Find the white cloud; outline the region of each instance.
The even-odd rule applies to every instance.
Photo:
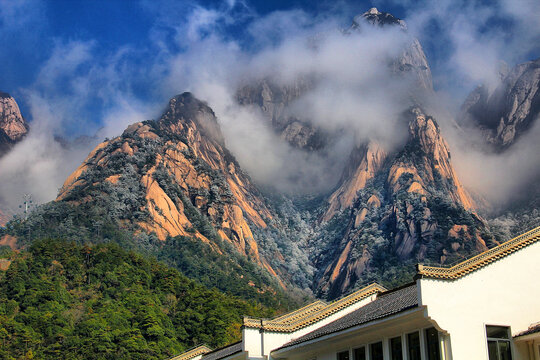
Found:
[[[34,83],[23,92],[31,105],[33,121],[31,135],[0,163],[0,182],[19,180],[19,186],[4,192],[35,192],[44,201],[52,199],[65,178],[83,158],[88,149],[71,153],[60,148],[53,140],[55,134],[73,132],[79,125],[81,133],[94,134],[101,125],[100,136],[117,136],[130,123],[159,116],[168,98],[184,91],[192,91],[215,110],[229,146],[244,168],[260,183],[279,185],[286,190],[326,190],[334,184],[353,144],[374,137],[391,147],[402,140],[406,133],[397,117],[408,103],[408,82],[398,82],[387,68],[388,59],[396,56],[409,41],[407,35],[397,29],[366,28],[359,34],[344,35],[339,31],[355,14],[347,14],[345,22],[342,11],[335,7],[316,16],[300,10],[279,11],[261,17],[243,1],[230,0],[214,7],[204,7],[195,2],[165,2],[143,1],[143,5],[155,18],[155,26],[149,34],[149,46],[141,48],[124,47],[113,53],[103,53],[100,44],[90,41],[56,39],[50,57],[43,65]],[[540,32],[531,14],[538,14],[538,2],[501,0],[492,5],[476,2],[443,0],[435,2],[393,1],[408,7],[407,21],[411,33],[443,50],[435,66],[440,91],[432,106],[452,144],[459,144],[451,131],[456,104],[460,104],[469,90],[479,82],[495,83],[498,60],[523,61]],[[234,95],[240,85],[270,76],[277,84],[289,84],[299,77],[314,78],[314,86],[287,109],[288,113],[330,131],[345,128],[350,136],[334,143],[324,153],[308,154],[292,147],[274,133],[257,109],[238,107]],[[462,152],[454,158],[466,183],[472,187],[493,180],[494,171],[474,171],[485,165],[493,169],[505,169],[510,158]],[[493,20],[494,16],[511,18],[520,33],[509,35]],[[519,181],[495,175],[501,184],[489,186],[507,195]],[[226,28],[243,24],[247,38],[240,40],[231,38]],[[22,9],[4,0],[0,19],[5,19]],[[35,184],[33,178],[38,171],[51,180],[49,184]],[[149,97],[142,98],[134,89],[144,87]],[[427,31],[433,22],[437,23],[439,34]],[[515,171],[525,178],[532,176],[529,171]],[[99,115],[91,109],[94,103],[98,105]],[[531,151],[523,150],[519,156],[525,157]],[[383,11],[384,3],[376,4]]]

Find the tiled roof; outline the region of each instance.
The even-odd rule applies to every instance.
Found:
[[[315,323],[332,315],[372,295],[385,291],[385,288],[375,283],[373,283],[345,297],[328,304],[318,301],[291,313],[282,316],[272,320],[268,320],[244,317],[243,326],[250,328],[257,328],[271,331],[286,332],[292,332]]]
[[[406,287],[380,294],[377,299],[354,311],[322,327],[292,341],[280,347],[280,349],[295,345],[327,335],[392,315],[418,306],[417,287],[415,283]]]
[[[222,348],[214,350],[214,351],[207,353],[203,355],[202,360],[217,360],[225,358],[231,355],[233,355],[242,351],[242,342],[239,342],[232,344]]]
[[[458,279],[499,259],[507,256],[523,248],[540,240],[540,226],[519,236],[469,259],[449,268],[418,265],[418,270],[417,274],[422,277],[452,280]]]
[[[181,354],[170,359],[171,360],[188,360],[200,355],[207,353],[208,353],[212,350],[205,345],[202,345],[195,348],[189,350]]]
[[[540,333],[540,323],[536,323],[536,324],[531,326],[526,330],[514,336],[514,338],[516,338],[522,336],[528,335],[536,333]]]

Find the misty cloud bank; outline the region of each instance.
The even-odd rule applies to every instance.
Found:
[[[476,134],[463,135],[454,125],[454,117],[466,95],[480,82],[495,86],[501,59],[511,65],[526,61],[538,48],[531,48],[531,44],[539,44],[540,30],[532,21],[531,13],[540,14],[537,2],[501,0],[489,6],[467,1],[410,2],[391,1],[407,8],[408,34],[397,28],[364,28],[345,36],[341,31],[349,26],[355,14],[344,11],[350,7],[345,3],[316,16],[301,10],[282,11],[260,16],[247,3],[230,1],[215,8],[206,8],[194,3],[180,7],[177,2],[141,2],[141,6],[156,16],[156,24],[150,32],[148,48],[125,47],[104,54],[95,41],[57,39],[32,85],[17,92],[29,106],[32,122],[29,136],[0,161],[0,197],[14,207],[24,193],[32,193],[39,202],[52,200],[65,179],[83,160],[93,146],[102,139],[119,135],[128,124],[147,119],[158,118],[168,99],[179,92],[190,91],[210,105],[218,117],[228,146],[246,171],[260,184],[273,186],[282,191],[328,191],[335,185],[352,146],[373,137],[390,148],[403,142],[406,131],[398,116],[408,105],[410,83],[405,79],[398,81],[388,68],[388,59],[397,57],[415,36],[425,47],[441,54],[431,63],[437,93],[428,100],[429,110],[440,123],[453,152],[453,160],[465,184],[493,201],[504,202],[532,177],[538,176],[538,148],[532,133],[538,133],[538,126],[510,151],[502,155],[487,155],[464,141],[480,141]],[[307,120],[330,132],[346,130],[345,135],[322,152],[310,154],[292,147],[274,132],[259,109],[237,106],[236,91],[241,86],[270,76],[276,84],[288,85],[300,77],[313,77],[315,85],[287,109],[290,115]],[[20,24],[4,20],[18,13],[23,24],[47,22],[35,1],[27,0],[2,8],[0,33],[13,33]],[[94,140],[62,147],[54,138],[59,135],[73,140],[78,135],[96,135]],[[243,39],[234,38],[227,30],[238,23],[244,24]],[[511,24],[513,32],[492,24],[503,20]],[[386,3],[377,0],[374,5],[384,12]]]

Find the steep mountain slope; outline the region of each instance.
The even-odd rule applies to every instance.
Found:
[[[276,276],[274,271],[260,254],[248,221],[254,226],[264,228],[271,215],[259,193],[224,146],[223,138],[213,112],[206,104],[196,99],[188,92],[173,98],[160,120],[134,124],[128,127],[121,136],[104,142],[97,146],[83,163],[66,181],[58,196],[57,200],[76,204],[98,202],[100,194],[105,194],[115,200],[109,211],[129,228],[155,234],[161,241],[168,237],[192,235],[207,243],[221,239],[230,243],[241,253],[263,266]]]
[[[153,254],[202,284],[242,298],[277,307],[295,303],[293,292],[284,290],[292,280],[286,271],[285,259],[276,246],[262,253],[252,231],[264,233],[274,218],[264,198],[225,147],[213,110],[188,92],[173,98],[159,120],[132,124],[118,137],[106,140],[95,148],[87,158],[65,182],[55,201],[38,206],[27,218],[17,217],[0,230],[0,240],[7,243],[16,238],[18,247],[24,247],[39,239],[55,238],[82,243],[116,242],[126,248]],[[268,264],[271,257],[274,266]]]
[[[452,166],[450,152],[435,120],[417,107],[413,107],[405,116],[404,121],[408,121],[408,140],[402,148],[390,153],[374,142],[370,142],[354,150],[337,190],[329,197],[327,209],[322,218],[326,222],[324,234],[334,234],[333,241],[320,237],[315,245],[322,250],[314,260],[319,271],[316,277],[315,289],[320,296],[334,298],[361,284],[373,279],[386,282],[402,278],[404,268],[412,268],[413,263],[426,261],[440,263],[447,263],[485,249],[492,244],[492,237],[487,233],[484,221],[474,213],[474,203],[461,184]],[[335,230],[341,223],[342,231]]]
[[[518,140],[520,136],[532,126],[540,114],[540,58],[532,61],[517,65],[507,75],[503,77],[499,85],[490,93],[486,85],[478,86],[467,98],[462,107],[458,122],[464,127],[476,126],[480,128],[484,135],[486,143],[496,150],[501,151],[509,147]]]
[[[214,113],[209,106],[187,92],[173,98],[159,120],[137,123],[128,127],[121,136],[105,141],[94,149],[83,163],[65,182],[55,202],[42,206],[27,220],[19,219],[9,224],[6,234],[17,236],[22,242],[49,236],[85,242],[113,241],[155,253],[188,275],[225,291],[234,286],[234,295],[249,293],[249,298],[267,301],[287,285],[313,289],[317,296],[328,298],[338,297],[358,286],[374,280],[392,286],[409,277],[415,262],[449,263],[496,244],[483,219],[476,214],[474,202],[462,186],[452,165],[450,151],[435,120],[415,105],[404,113],[402,120],[408,137],[398,148],[387,148],[374,137],[353,148],[339,182],[329,196],[319,194],[304,201],[279,195],[264,197],[228,151]],[[338,134],[328,134],[310,123],[310,119],[298,119],[289,115],[288,108],[316,84],[316,79],[307,76],[286,84],[279,84],[273,79],[265,78],[240,88],[237,93],[237,101],[243,106],[258,106],[276,132],[294,146],[308,152],[322,151]],[[404,96],[410,105],[419,104],[418,97],[432,91],[431,74],[419,41],[413,39],[397,59],[387,59],[394,80],[411,86]],[[372,9],[355,18],[351,27],[343,32],[362,31],[367,26],[398,26],[407,31],[404,22],[387,13]]]

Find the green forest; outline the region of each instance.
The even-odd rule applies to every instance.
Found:
[[[0,256],[4,263],[11,261],[7,270],[0,272],[0,359],[165,359],[203,342],[213,348],[239,339],[242,315],[261,316],[266,317],[275,314],[270,308],[207,288],[183,275],[178,271],[158,261],[124,249],[113,243],[90,246],[55,240],[38,240],[25,250],[17,253],[6,247],[0,249]]]

